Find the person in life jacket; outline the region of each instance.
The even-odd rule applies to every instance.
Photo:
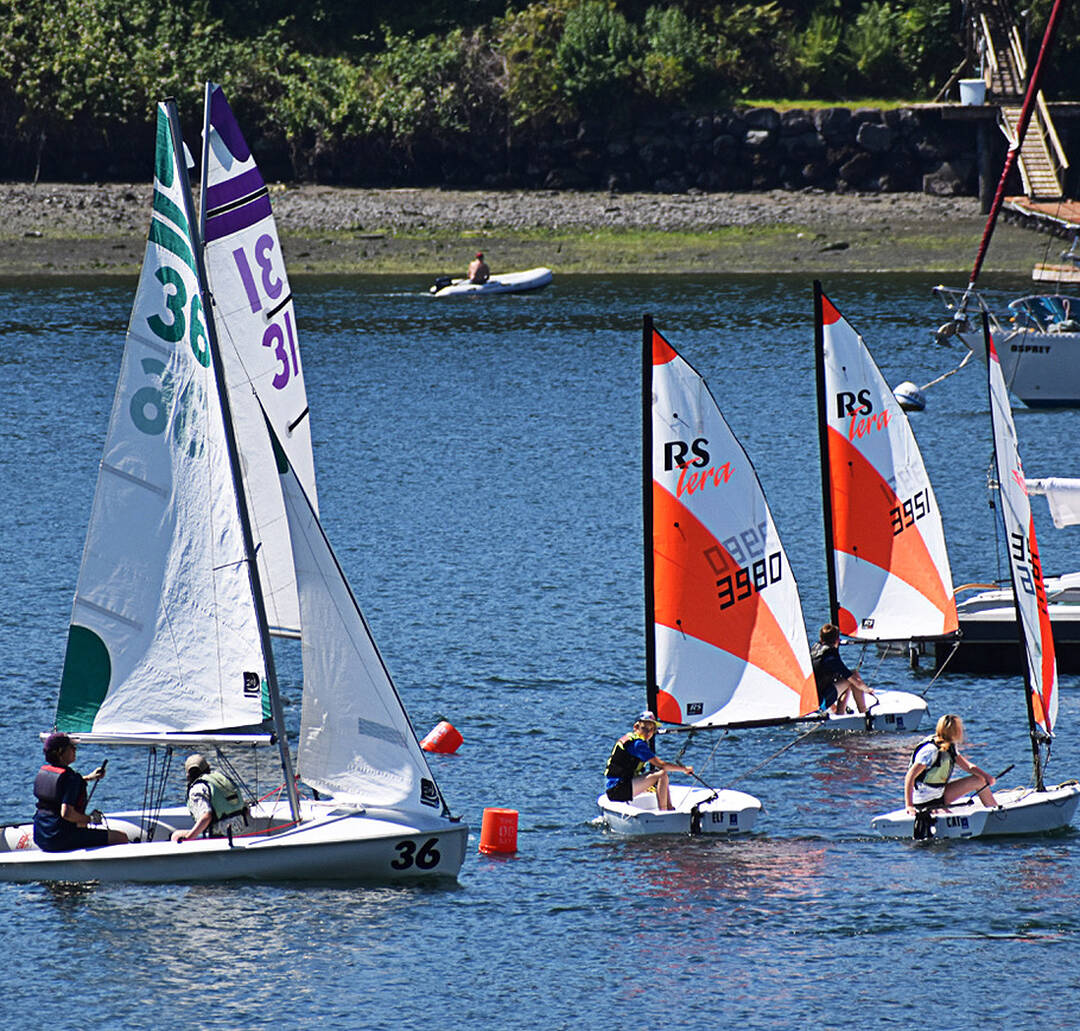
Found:
[[[85,778],[70,767],[77,754],[77,746],[66,733],[51,733],[44,743],[45,764],[40,769],[34,781],[34,792],[37,804],[34,820],[33,840],[41,850],[49,852],[63,852],[130,842],[128,837],[123,831],[91,826],[102,822],[104,816],[98,809],[89,814],[85,812],[88,799],[87,782],[100,780],[104,775],[104,767],[99,767]]]
[[[997,803],[991,790],[996,779],[959,754],[958,747],[964,740],[963,720],[955,714],[945,714],[938,720],[934,735],[919,743],[914,751],[904,782],[904,804],[909,813],[916,814],[921,810],[947,806],[961,796],[977,791],[979,798],[987,808],[997,808]],[[970,775],[955,780],[950,780],[956,765]]]
[[[189,756],[184,763],[187,780],[187,806],[194,822],[190,829],[174,831],[171,837],[173,842],[181,842],[205,835],[211,837],[226,836],[229,832],[242,833],[248,825],[248,811],[240,792],[236,785],[220,771],[212,770],[204,756],[196,753]]]
[[[655,789],[657,794],[657,805],[660,810],[671,810],[668,772],[674,770],[693,775],[693,767],[658,759],[651,743],[659,724],[651,710],[640,714],[635,721],[631,732],[620,737],[613,748],[605,769],[607,797],[613,801],[629,801],[647,791]],[[646,772],[649,765],[655,768],[652,772]]]
[[[835,714],[845,714],[848,710],[848,699],[852,699],[859,713],[866,713],[865,693],[873,694],[858,673],[848,668],[839,655],[840,629],[828,622],[820,628],[819,639],[811,648],[811,659],[821,711],[831,709]]]

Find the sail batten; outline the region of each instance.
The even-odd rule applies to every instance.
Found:
[[[753,464],[728,426],[705,381],[647,320],[643,400],[647,422],[645,468],[647,641],[652,661],[650,692],[658,717],[670,723],[718,726],[759,721],[787,721],[817,710],[817,701],[798,590]]]
[[[940,513],[910,423],[858,333],[815,283],[819,412],[830,607],[834,620],[844,635],[863,641],[929,639],[955,634],[958,624],[951,576]]]

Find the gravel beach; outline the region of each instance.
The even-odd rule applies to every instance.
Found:
[[[801,192],[656,194],[560,191],[447,191],[435,189],[355,189],[273,184],[270,195],[291,274],[460,273],[476,250],[483,249],[494,271],[545,265],[562,272],[792,272],[921,271],[959,273],[969,270],[986,220],[976,198],[915,194],[841,194],[812,191]],[[150,184],[4,184],[0,184],[0,277],[78,274],[134,274],[140,264],[152,197]],[[1056,258],[1061,242],[1000,222],[984,270],[1029,273],[1034,262]]]

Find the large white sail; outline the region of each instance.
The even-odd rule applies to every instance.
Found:
[[[70,732],[191,732],[251,725],[262,721],[265,666],[225,442],[223,420],[212,368],[204,299],[197,280],[194,233],[186,214],[187,171],[171,135],[166,107],[159,104],[152,216],[145,255],[129,327],[74,602],[56,720],[57,728]]]
[[[292,470],[283,461],[281,478],[300,597],[304,683],[297,765],[301,780],[343,802],[403,809],[444,809],[441,796],[402,704],[372,636],[315,513]]]
[[[655,682],[649,684],[650,699],[659,718],[672,723],[715,725],[794,718],[817,710],[818,704],[798,589],[755,469],[725,421],[704,380],[647,321],[644,345],[646,469],[647,634],[653,635]]]
[[[299,613],[286,518],[263,416],[264,411],[315,509],[317,505],[309,415],[293,302],[268,191],[220,86],[206,85],[206,139],[203,151],[203,194],[202,212],[206,267],[220,347],[224,361],[232,411],[243,467],[245,493],[258,550],[259,572],[271,633],[299,636]]]
[[[1017,610],[1020,620],[1027,667],[1032,719],[1049,736],[1056,726],[1058,704],[1058,682],[1055,652],[1046,594],[1031,508],[1018,447],[1018,442],[1007,390],[995,346],[990,334],[986,333],[988,377],[995,457],[1001,508]]]
[[[908,419],[884,379],[861,337],[815,284],[818,338],[819,412],[828,556],[831,563],[834,617],[842,633],[857,640],[900,640],[939,637],[957,632],[958,621],[943,527],[936,499]]]

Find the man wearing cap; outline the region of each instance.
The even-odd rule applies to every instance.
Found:
[[[44,743],[45,762],[35,778],[34,788],[37,804],[34,820],[34,841],[39,848],[48,852],[63,852],[112,844],[128,843],[129,837],[122,831],[90,826],[103,821],[103,815],[98,809],[89,814],[84,811],[88,801],[87,782],[100,780],[104,775],[104,765],[84,778],[70,767],[76,756],[77,746],[66,733],[51,733]]]
[[[657,792],[657,805],[660,810],[673,810],[670,800],[668,771],[673,770],[692,775],[693,767],[661,760],[650,747],[658,725],[654,712],[646,711],[637,716],[631,732],[622,736],[614,745],[606,767],[606,793],[609,800],[627,802],[650,789]],[[655,768],[653,772],[646,773],[646,763]]]
[[[477,252],[474,259],[468,267],[467,278],[470,282],[481,284],[486,283],[490,277],[490,269],[484,261],[484,257],[482,252]]]
[[[196,753],[189,756],[184,763],[188,784],[187,805],[194,822],[190,829],[173,831],[172,838],[173,842],[181,842],[205,835],[211,837],[226,836],[230,831],[235,834],[242,833],[247,827],[247,807],[236,785],[220,771],[212,770],[204,756]]]

